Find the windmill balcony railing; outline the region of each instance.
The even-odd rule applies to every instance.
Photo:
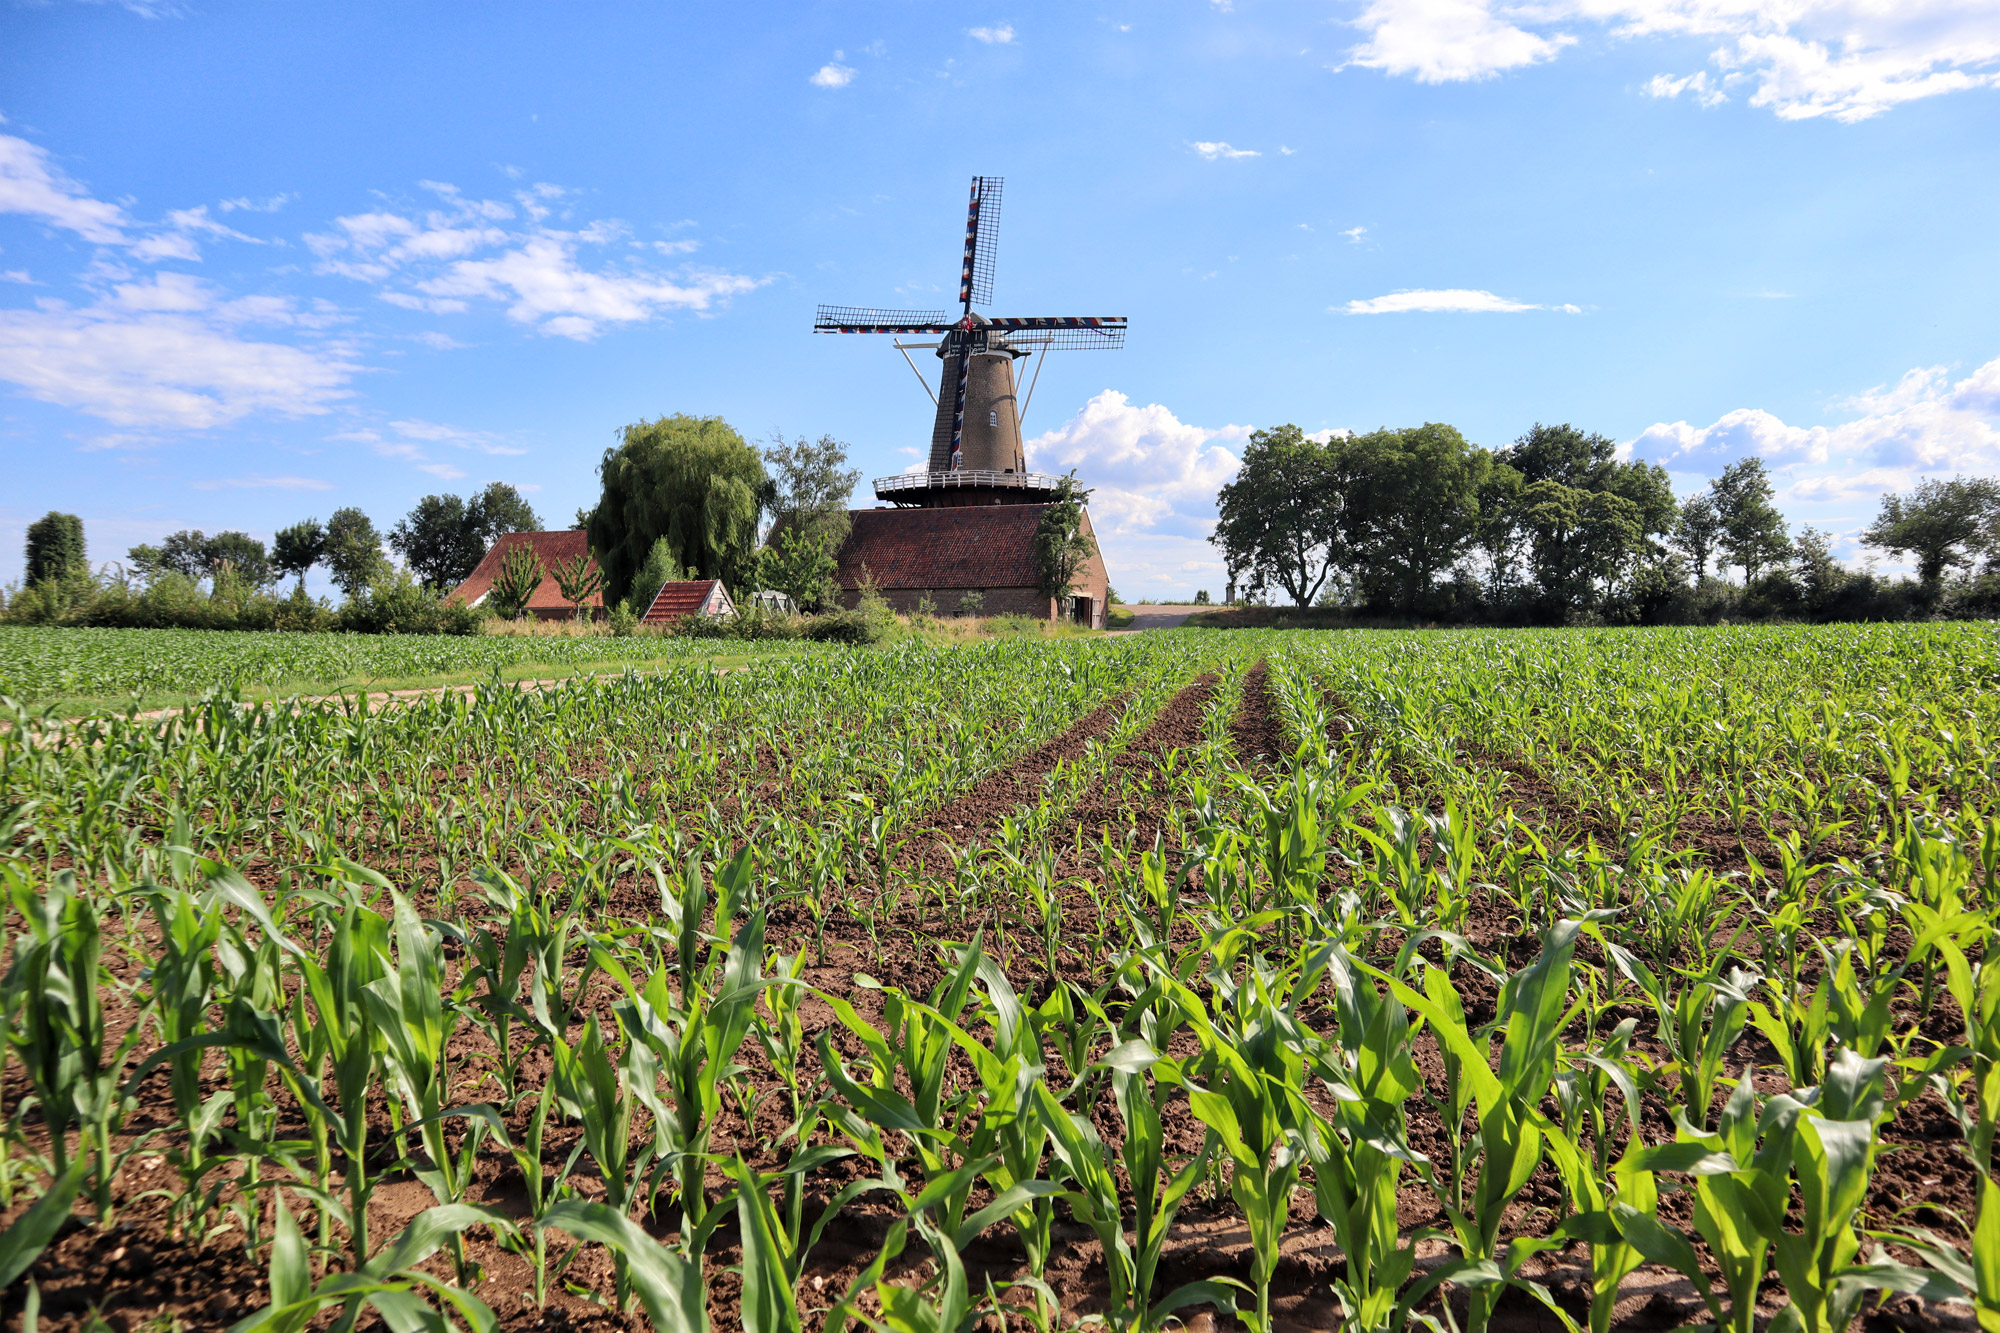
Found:
[[[1061,480],[1054,475],[980,469],[956,469],[958,470],[905,473],[875,479],[872,484],[876,495],[886,498],[893,493],[955,487],[978,488],[1004,487],[1037,490],[1055,490]]]

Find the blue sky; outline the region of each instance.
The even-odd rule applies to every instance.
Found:
[[[353,503],[386,528],[423,494],[512,481],[559,527],[595,497],[595,464],[621,424],[662,413],[721,414],[748,436],[835,434],[871,477],[905,468],[928,442],[930,404],[885,339],[812,335],[814,304],[949,305],[971,174],[1006,177],[993,314],[1127,314],[1125,350],[1053,354],[1026,421],[1032,462],[1088,481],[1114,584],[1129,598],[1220,588],[1212,500],[1250,429],[1292,421],[1314,431],[1444,421],[1497,448],[1540,419],[1599,429],[1669,467],[1684,494],[1746,452],[1768,459],[1789,516],[1852,537],[1888,489],[1931,475],[2000,472],[2000,11],[1991,0],[1364,0],[933,5],[298,5],[0,2],[0,580],[19,577],[22,527],[50,507],[82,514],[97,562],[177,528],[272,530]]]

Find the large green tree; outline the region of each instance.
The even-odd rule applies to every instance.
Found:
[[[1746,584],[1754,580],[1760,570],[1785,560],[1792,550],[1784,521],[1772,502],[1774,492],[1761,459],[1752,457],[1729,464],[1711,484],[1711,492],[1721,523],[1720,545],[1731,563],[1744,568]]]
[[[1636,503],[1614,491],[1568,486],[1554,480],[1541,480],[1524,487],[1518,506],[1519,522],[1527,540],[1534,579],[1553,618],[1564,620],[1594,605],[1602,589],[1627,572],[1634,554],[1642,549],[1643,519]]]
[[[334,511],[326,526],[323,559],[335,584],[350,598],[359,597],[387,573],[390,566],[382,552],[381,538],[369,517],[359,508],[347,507]]]
[[[601,495],[586,524],[590,544],[606,577],[606,601],[623,600],[657,539],[665,538],[675,561],[700,577],[719,579],[740,589],[754,573],[760,500],[768,494],[768,479],[760,454],[720,417],[700,418],[680,414],[625,426],[618,445],[606,451],[600,465]]]
[[[1547,616],[1557,620],[1573,617],[1634,572],[1644,557],[1664,552],[1659,540],[1673,534],[1681,517],[1666,472],[1657,465],[1619,460],[1616,440],[1572,425],[1537,423],[1498,455],[1498,462],[1521,476],[1520,490],[1508,512],[1489,514],[1487,521],[1513,534]]]
[[[1968,565],[1993,543],[2000,520],[2000,483],[1988,478],[1955,477],[1948,480],[1923,480],[1907,495],[1886,493],[1876,520],[1861,534],[1864,543],[1899,556],[1906,551],[1917,556],[1919,580],[1927,589],[1936,587],[1950,567]]]
[[[1374,599],[1387,601],[1406,616],[1425,612],[1439,576],[1460,561],[1481,535],[1480,498],[1490,479],[1494,460],[1489,452],[1467,442],[1455,427],[1428,422],[1420,427],[1380,431],[1329,444],[1346,456],[1342,485],[1349,488],[1348,504],[1358,508],[1345,526],[1366,533],[1359,545],[1367,571],[1364,581]]]
[[[512,485],[495,481],[468,501],[455,495],[424,496],[390,533],[387,540],[421,582],[441,592],[459,584],[476,568],[497,537],[507,533],[539,530],[540,522],[534,510]]]
[[[81,519],[75,515],[52,511],[27,526],[25,547],[26,581],[30,586],[50,580],[65,580],[87,571],[85,536]]]
[[[1222,549],[1233,579],[1241,579],[1253,589],[1274,585],[1285,590],[1297,607],[1310,606],[1337,571],[1347,568],[1353,556],[1348,507],[1351,490],[1344,475],[1347,441],[1339,438],[1324,443],[1308,438],[1297,425],[1288,425],[1252,432],[1235,478],[1221,488],[1218,498],[1219,519],[1210,540]]]
[[[181,530],[167,536],[158,545],[142,544],[128,549],[128,560],[143,577],[151,579],[165,573],[179,574],[196,581],[212,577],[226,561],[237,577],[252,587],[262,587],[274,580],[277,574],[262,542],[239,531],[226,531],[210,536],[199,530]]]
[[[765,511],[807,540],[818,539],[830,550],[837,550],[848,534],[850,524],[848,503],[862,472],[848,466],[848,446],[828,434],[813,442],[802,436],[789,441],[780,433],[762,450],[769,477],[763,499]]]
[[[1678,520],[1672,535],[1673,544],[1690,558],[1696,583],[1707,577],[1709,563],[1722,536],[1722,522],[1720,513],[1711,495],[1698,495],[1688,499],[1680,508]]]
[[[296,575],[302,596],[305,574],[324,558],[327,537],[325,529],[316,518],[309,518],[278,531],[273,539],[272,568],[280,575]]]

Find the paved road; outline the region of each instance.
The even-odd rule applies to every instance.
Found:
[[[1134,612],[1134,621],[1123,630],[1113,633],[1126,633],[1177,627],[1196,612],[1214,609],[1213,607],[1184,604],[1180,605],[1129,605],[1125,608]]]

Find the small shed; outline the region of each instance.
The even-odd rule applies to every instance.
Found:
[[[667,582],[663,585],[642,620],[645,624],[668,624],[689,615],[730,616],[735,614],[735,608],[723,583],[718,579]]]
[[[575,615],[575,608],[563,598],[552,572],[556,565],[583,555],[596,567],[585,531],[506,533],[497,540],[469,577],[448,595],[448,599],[476,607],[482,605],[501,574],[508,553],[516,547],[527,546],[542,562],[545,575],[528,602],[527,613],[540,620],[565,620]],[[602,593],[594,593],[584,600],[585,614],[593,619],[603,614]]]

